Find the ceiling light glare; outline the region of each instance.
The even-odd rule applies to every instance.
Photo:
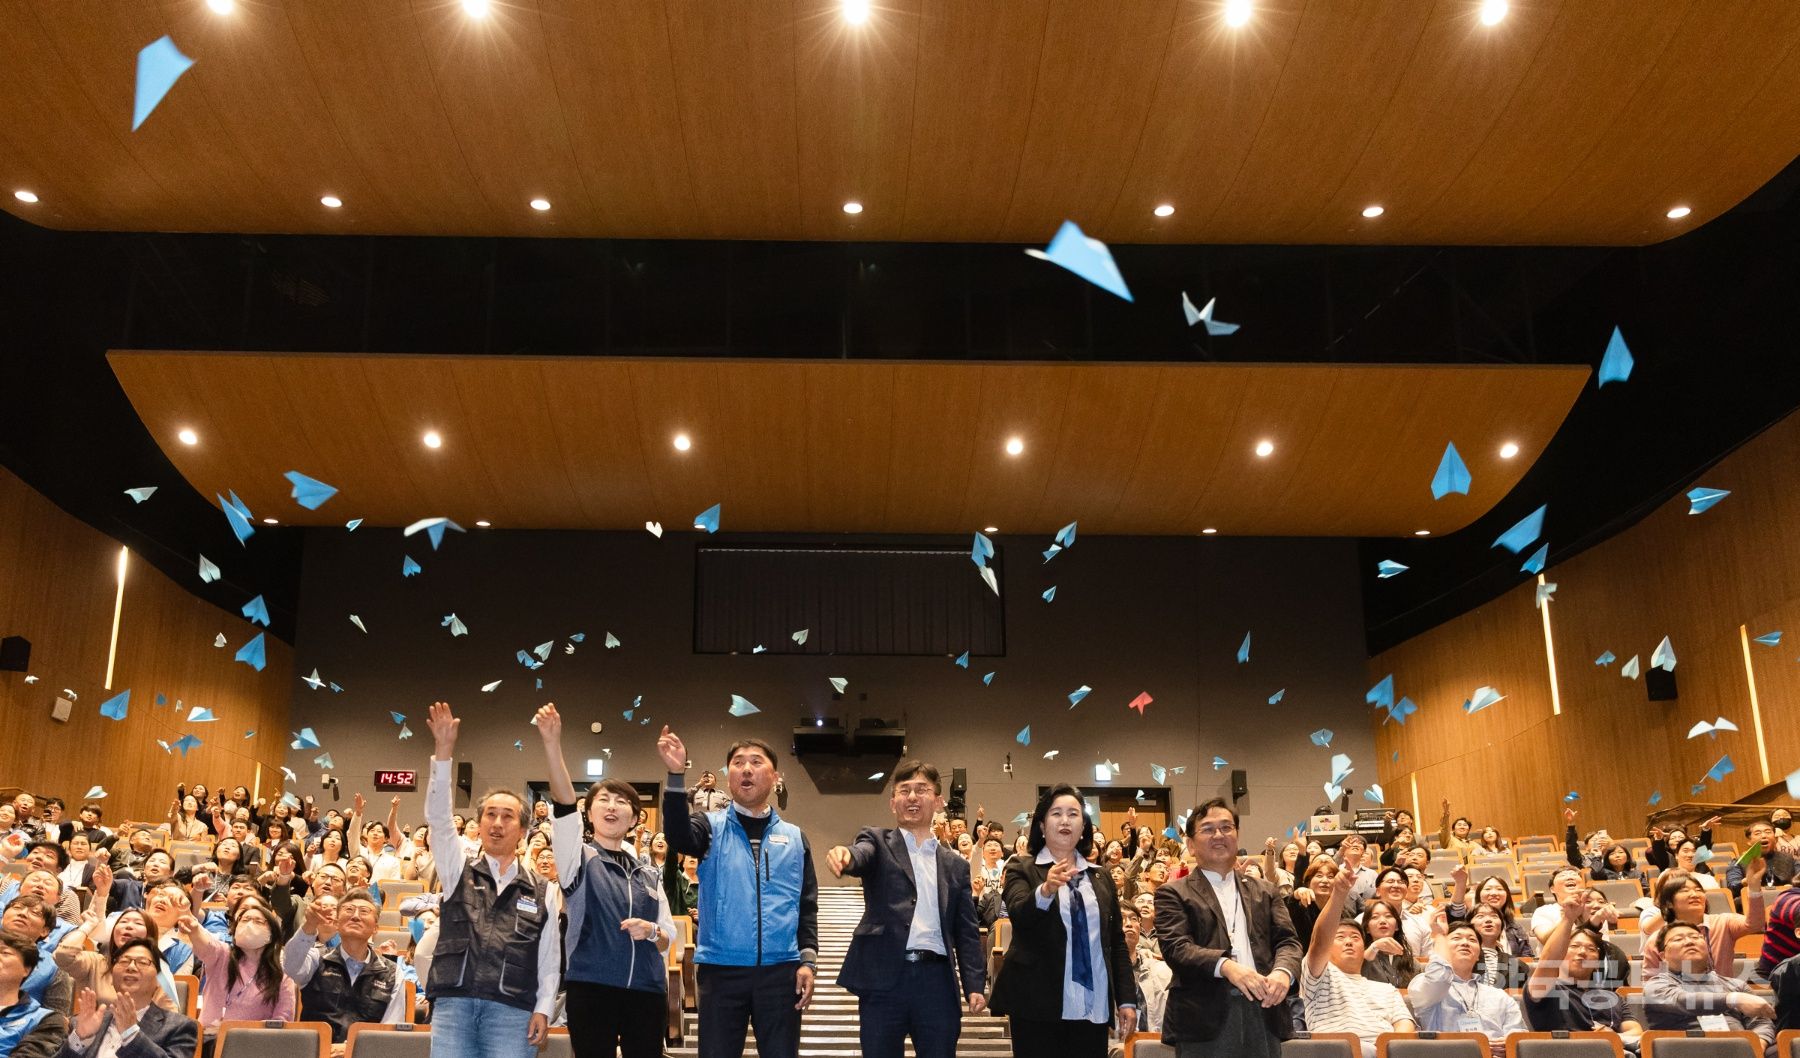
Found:
[[[443,441],[441,436],[436,430],[427,430],[422,437],[422,443],[427,447],[433,449],[441,448]]]
[[[999,531],[998,527],[992,526],[984,527],[983,532],[992,534]]]
[[[1479,17],[1482,24],[1490,27],[1498,24],[1507,16],[1509,9],[1508,0],[1483,0],[1479,13]]]
[[[1667,218],[1674,220],[1682,219],[1690,215],[1692,211],[1690,207],[1683,205],[1668,210],[1666,214]]]
[[[481,528],[487,528],[491,527],[491,521],[483,519],[475,522],[476,527]]]
[[[673,447],[679,451],[688,451],[691,447],[691,439],[684,433],[678,433],[673,439]]]
[[[490,0],[461,0],[462,6],[467,16],[474,19],[486,19],[491,12]]]
[[[864,208],[861,203],[853,201],[844,203],[842,208],[844,213],[852,215],[862,214]]]
[[[22,203],[31,204],[39,202],[39,196],[30,190],[20,189],[14,192],[14,197]]]
[[[321,197],[319,202],[325,207],[334,209],[339,208],[344,204],[338,196],[328,194]]]
[[[263,524],[268,525],[279,525],[279,520],[273,517],[266,517],[262,519]]]
[[[1512,459],[1519,453],[1520,449],[1516,443],[1510,442],[1506,442],[1501,447],[1499,451],[1500,457],[1504,459]]]
[[[1259,442],[1255,447],[1255,454],[1259,457],[1268,458],[1273,452],[1275,447],[1272,441],[1266,439]]]
[[[1022,454],[1024,447],[1023,441],[1017,437],[1013,437],[1008,440],[1005,445],[1005,450],[1008,455],[1015,456]]]
[[[844,0],[842,7],[843,20],[852,25],[863,25],[867,23],[871,15],[871,5],[869,0]]]
[[[219,15],[228,15],[233,12],[235,5],[235,0],[207,0],[207,5],[210,10]]]
[[[1201,530],[1202,535],[1214,535],[1219,531],[1213,527],[1206,527]]]
[[[178,433],[178,439],[184,444],[190,446],[197,445],[199,439],[197,433],[190,428],[183,428]]]
[[[547,211],[551,209],[551,203],[546,199],[541,197],[530,200],[529,205],[533,210],[541,212]]]
[[[1160,204],[1153,211],[1154,215],[1161,218],[1165,218],[1170,216],[1174,213],[1175,209],[1171,204]]]
[[[1378,205],[1371,205],[1366,207],[1361,211],[1361,215],[1365,218],[1372,219],[1382,216],[1385,212],[1384,206]]]
[[[1226,0],[1224,14],[1224,19],[1228,26],[1236,28],[1246,25],[1251,18],[1253,6],[1252,0]]]
[[[1414,531],[1413,535],[1417,537],[1425,537],[1431,535],[1431,531],[1427,529],[1420,529]]]

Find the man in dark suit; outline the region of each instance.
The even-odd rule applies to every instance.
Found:
[[[834,874],[861,878],[866,908],[851,942],[837,981],[860,999],[860,1037],[864,1058],[902,1058],[906,1036],[911,1035],[918,1058],[953,1058],[962,1022],[957,979],[973,1013],[985,1009],[985,969],[967,862],[933,836],[930,823],[943,804],[940,773],[932,765],[909,759],[895,767],[891,803],[897,827],[863,829],[852,845],[830,848],[826,859]]]
[[[1156,935],[1166,963],[1173,972],[1163,1023],[1163,1041],[1174,1045],[1179,1058],[1274,1058],[1294,1031],[1285,998],[1298,977],[1303,950],[1283,902],[1268,881],[1243,877],[1235,869],[1239,841],[1237,813],[1222,799],[1213,799],[1195,809],[1186,823],[1187,844],[1199,867],[1185,878],[1159,888],[1154,897]]]

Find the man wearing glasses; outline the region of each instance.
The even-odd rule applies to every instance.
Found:
[[[1193,810],[1186,824],[1187,845],[1199,868],[1181,880],[1163,886],[1155,893],[1155,932],[1165,961],[1173,973],[1162,1025],[1164,1042],[1174,1045],[1178,1058],[1277,1058],[1283,1041],[1294,1034],[1285,996],[1298,976],[1303,951],[1284,904],[1268,881],[1246,877],[1235,871],[1238,843],[1238,816],[1223,799],[1214,798]]]
[[[890,805],[897,827],[862,829],[852,846],[836,846],[827,852],[827,863],[836,875],[861,878],[866,905],[837,981],[859,997],[861,1044],[864,1058],[901,1058],[909,1034],[918,1058],[953,1058],[960,1033],[962,995],[974,1014],[985,1010],[985,969],[968,862],[932,835],[932,818],[943,806],[940,774],[933,765],[909,759],[895,767]]]

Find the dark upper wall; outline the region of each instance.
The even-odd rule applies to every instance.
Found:
[[[1309,732],[1327,726],[1357,763],[1356,789],[1376,771],[1366,709],[1358,579],[1353,541],[1085,537],[1045,567],[1036,552],[1049,541],[1004,537],[1007,654],[956,668],[949,657],[826,657],[766,654],[696,655],[691,650],[695,535],[473,531],[449,536],[440,552],[391,530],[313,531],[307,540],[296,666],[344,686],[342,695],[295,683],[293,726],[313,725],[343,777],[345,804],[378,767],[424,767],[432,749],[424,711],[434,697],[449,700],[464,718],[458,758],[474,761],[476,789],[543,778],[542,749],[528,720],[537,704],[554,699],[566,717],[568,757],[578,778],[585,758],[612,748],[612,775],[643,782],[662,779],[653,737],[665,721],[684,737],[697,767],[715,765],[731,738],[759,735],[780,749],[791,795],[788,815],[808,829],[817,848],[848,839],[858,826],[891,822],[883,792],[823,793],[819,777],[787,752],[796,718],[816,713],[903,718],[913,753],[941,766],[968,769],[968,804],[1004,820],[1031,808],[1040,782],[1092,783],[1094,765],[1108,758],[1123,765],[1115,788],[1153,787],[1149,763],[1188,767],[1170,780],[1177,812],[1227,789],[1229,773],[1209,766],[1215,753],[1249,772],[1245,844],[1293,825],[1319,804],[1331,753],[1308,742]],[[534,674],[516,662],[515,652],[555,638],[550,662]],[[316,792],[316,751],[293,751],[288,762]],[[747,696],[763,712],[740,720],[727,712],[731,693]],[[416,737],[398,742],[389,709],[407,714]],[[829,676],[848,677],[850,696],[833,706]],[[454,639],[439,622],[455,611],[471,633]],[[649,726],[620,718],[641,693]],[[1157,699],[1141,717],[1125,704],[1145,689]],[[419,818],[423,787],[403,803],[403,819]],[[1234,660],[1245,631],[1254,632],[1250,663]],[[419,577],[401,578],[403,553],[425,566]],[[1083,683],[1094,691],[1072,711],[1065,696]],[[587,636],[572,656],[562,646],[577,631]],[[1014,735],[1029,722],[1031,746],[1018,746]],[[1052,582],[1059,588],[1053,604],[1038,596]],[[615,651],[602,646],[608,630],[623,642]],[[504,681],[492,695],[478,689],[496,678]],[[360,614],[367,636],[347,621]],[[1266,699],[1285,687],[1279,707]],[[841,789],[842,772],[824,782]]]

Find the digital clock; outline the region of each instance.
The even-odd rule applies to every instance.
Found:
[[[374,786],[377,791],[414,791],[417,787],[416,779],[417,775],[415,770],[379,770],[374,773]]]

